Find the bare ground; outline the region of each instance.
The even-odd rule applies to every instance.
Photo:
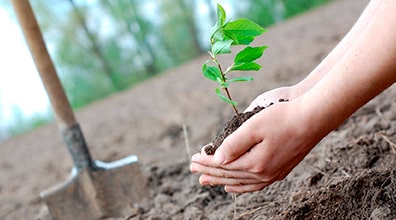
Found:
[[[147,179],[151,192],[150,198],[138,204],[131,204],[130,212],[120,219],[359,219],[396,219],[396,213],[396,123],[396,86],[392,87],[359,110],[338,129],[327,136],[285,180],[278,182],[259,192],[237,195],[235,199],[218,187],[203,187],[198,184],[197,177],[188,171],[189,164],[182,127],[188,127],[189,143],[194,153],[217,134],[232,115],[232,109],[219,101],[213,91],[214,85],[203,78],[200,73],[201,65],[207,57],[205,56],[149,80],[129,90],[95,103],[76,113],[94,158],[105,161],[113,161],[132,154],[138,155],[143,173]],[[272,88],[293,83],[301,79],[313,69],[351,27],[368,1],[338,0],[325,6],[275,26],[258,41],[270,46],[262,60],[263,70],[249,86],[242,85],[231,88],[242,109],[257,95]],[[55,124],[50,124],[0,144],[0,219],[48,219],[47,212],[39,196],[40,192],[67,179],[72,165],[72,161],[62,141]]]

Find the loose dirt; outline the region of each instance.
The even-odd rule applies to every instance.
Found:
[[[228,194],[220,187],[199,186],[198,175],[189,173],[189,156],[186,150],[183,127],[186,127],[191,151],[196,152],[220,133],[225,124],[233,115],[231,108],[219,101],[213,91],[214,85],[205,80],[200,72],[201,64],[207,59],[206,55],[180,67],[170,70],[131,89],[92,104],[76,113],[94,158],[105,161],[112,161],[134,154],[139,156],[142,171],[147,180],[151,193],[150,197],[137,204],[130,204],[130,209],[121,219],[357,219],[396,219],[396,213],[396,107],[396,86],[392,87],[361,108],[342,125],[319,143],[314,149],[283,181],[279,181],[259,192],[237,195]],[[259,94],[273,88],[294,83],[306,76],[336,44],[355,22],[368,1],[337,0],[327,5],[272,27],[258,41],[258,45],[269,45],[262,61],[263,70],[248,87],[242,84],[232,88],[234,97],[243,109]],[[39,198],[39,192],[66,180],[73,165],[56,127],[53,123],[9,140],[0,145],[0,219],[49,219],[46,208]]]
[[[224,139],[234,132],[236,130],[246,121],[255,114],[266,108],[262,106],[258,106],[251,111],[249,111],[245,112],[236,114],[226,123],[223,129],[215,138],[212,142],[207,145],[204,146],[205,153],[208,155],[213,155],[219,146],[223,143]]]

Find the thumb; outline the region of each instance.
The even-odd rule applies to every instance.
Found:
[[[258,129],[254,122],[254,116],[248,120],[244,123],[235,131],[224,140],[220,147],[216,150],[213,158],[216,163],[224,165],[233,161],[240,157],[243,154],[248,151],[254,146],[263,140],[258,136],[256,132]]]

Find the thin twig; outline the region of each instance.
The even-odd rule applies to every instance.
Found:
[[[308,167],[315,171],[324,175],[324,176],[327,175],[328,175],[328,174],[324,172],[320,169],[319,168],[309,164],[306,164]]]
[[[236,219],[236,220],[252,214],[260,210],[267,208],[268,204],[270,204],[270,202],[263,202],[265,203],[261,203],[256,205],[251,208],[251,210],[246,211],[240,214]]]
[[[390,140],[388,136],[382,133],[379,133],[380,136],[391,146],[392,152],[396,154],[396,144]]]
[[[201,199],[207,198],[209,195],[209,193],[208,192],[204,192],[206,193],[199,194],[194,197],[191,199],[187,201],[186,202],[183,206],[178,209],[174,210],[173,211],[170,215],[172,216],[176,215],[181,212],[181,211],[186,209],[188,206],[192,205]]]
[[[351,175],[344,170],[341,170],[342,173],[347,177],[351,177]]]
[[[189,163],[190,164],[192,163],[191,158],[192,157],[190,144],[189,141],[187,127],[184,123],[182,127],[183,129],[183,133],[185,142],[185,146],[186,150]],[[194,185],[195,180],[194,177],[195,176],[190,175],[190,185]]]
[[[234,198],[234,206],[233,219],[236,219],[237,211],[237,194],[236,193],[232,193],[232,197]]]
[[[191,163],[191,155],[192,157],[191,153],[188,135],[187,128],[188,127],[184,124],[182,128],[183,128],[183,131],[185,143],[186,150],[189,162]]]

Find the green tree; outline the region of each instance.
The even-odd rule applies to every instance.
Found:
[[[72,7],[72,13],[75,20],[87,39],[89,44],[89,48],[92,52],[92,53],[97,59],[104,73],[109,78],[113,85],[116,90],[122,90],[118,84],[117,79],[115,75],[116,73],[108,59],[107,60],[101,46],[100,40],[98,38],[98,34],[88,27],[87,23],[86,12],[84,12],[84,7],[77,6],[74,0],[68,0]]]
[[[247,4],[247,5],[244,10],[239,10],[237,13],[239,18],[240,17],[245,17],[250,19],[256,22],[260,25],[266,27],[278,22],[282,21],[285,15],[283,3],[279,0],[269,0],[265,1],[261,0],[252,0],[244,3]]]
[[[285,6],[286,12],[286,17],[288,18],[292,16],[296,15],[307,10],[320,5],[329,1],[331,0],[280,0],[282,1],[284,6]]]
[[[143,65],[145,70],[149,75],[153,75],[159,72],[155,64],[156,57],[152,46],[147,37],[150,33],[150,29],[152,29],[152,24],[148,21],[145,18],[141,12],[145,10],[139,10],[142,5],[142,2],[131,0],[120,0],[118,1],[101,1],[102,7],[109,12],[111,16],[115,23],[122,24],[122,30],[119,31],[125,33],[130,36],[128,37],[136,48],[137,54],[142,60]]]
[[[157,0],[160,10],[160,15],[159,15],[161,19],[159,23],[159,33],[158,37],[162,40],[164,47],[169,54],[172,58],[172,62],[177,64],[191,59],[202,53],[201,50],[195,45],[193,38],[196,37],[196,32],[191,32],[190,24],[187,21],[186,14],[183,10],[183,6],[181,1],[167,0]]]
[[[197,6],[196,1],[190,1],[180,0],[176,0],[181,10],[182,15],[184,18],[185,23],[191,37],[191,42],[194,49],[197,53],[197,55],[204,53],[206,53],[206,50],[202,47],[200,42],[199,39],[199,30],[196,19],[195,20],[195,15]]]
[[[206,0],[202,3],[206,4],[206,6],[209,10],[209,16],[211,21],[216,21],[217,17],[216,19],[216,8],[215,8],[213,3],[215,3],[211,0]]]
[[[78,6],[75,1],[50,1],[34,1],[34,8],[45,36],[46,41],[56,65],[57,69],[73,107],[81,107],[93,101],[125,88],[129,87],[131,79],[130,75],[135,70],[131,56],[125,56],[134,52],[130,50],[126,54],[126,50],[120,48],[124,45],[119,45],[117,40],[105,32],[112,32],[112,30],[104,27],[106,17],[94,3],[86,4],[79,3]],[[110,27],[116,27],[117,25],[112,23]]]

